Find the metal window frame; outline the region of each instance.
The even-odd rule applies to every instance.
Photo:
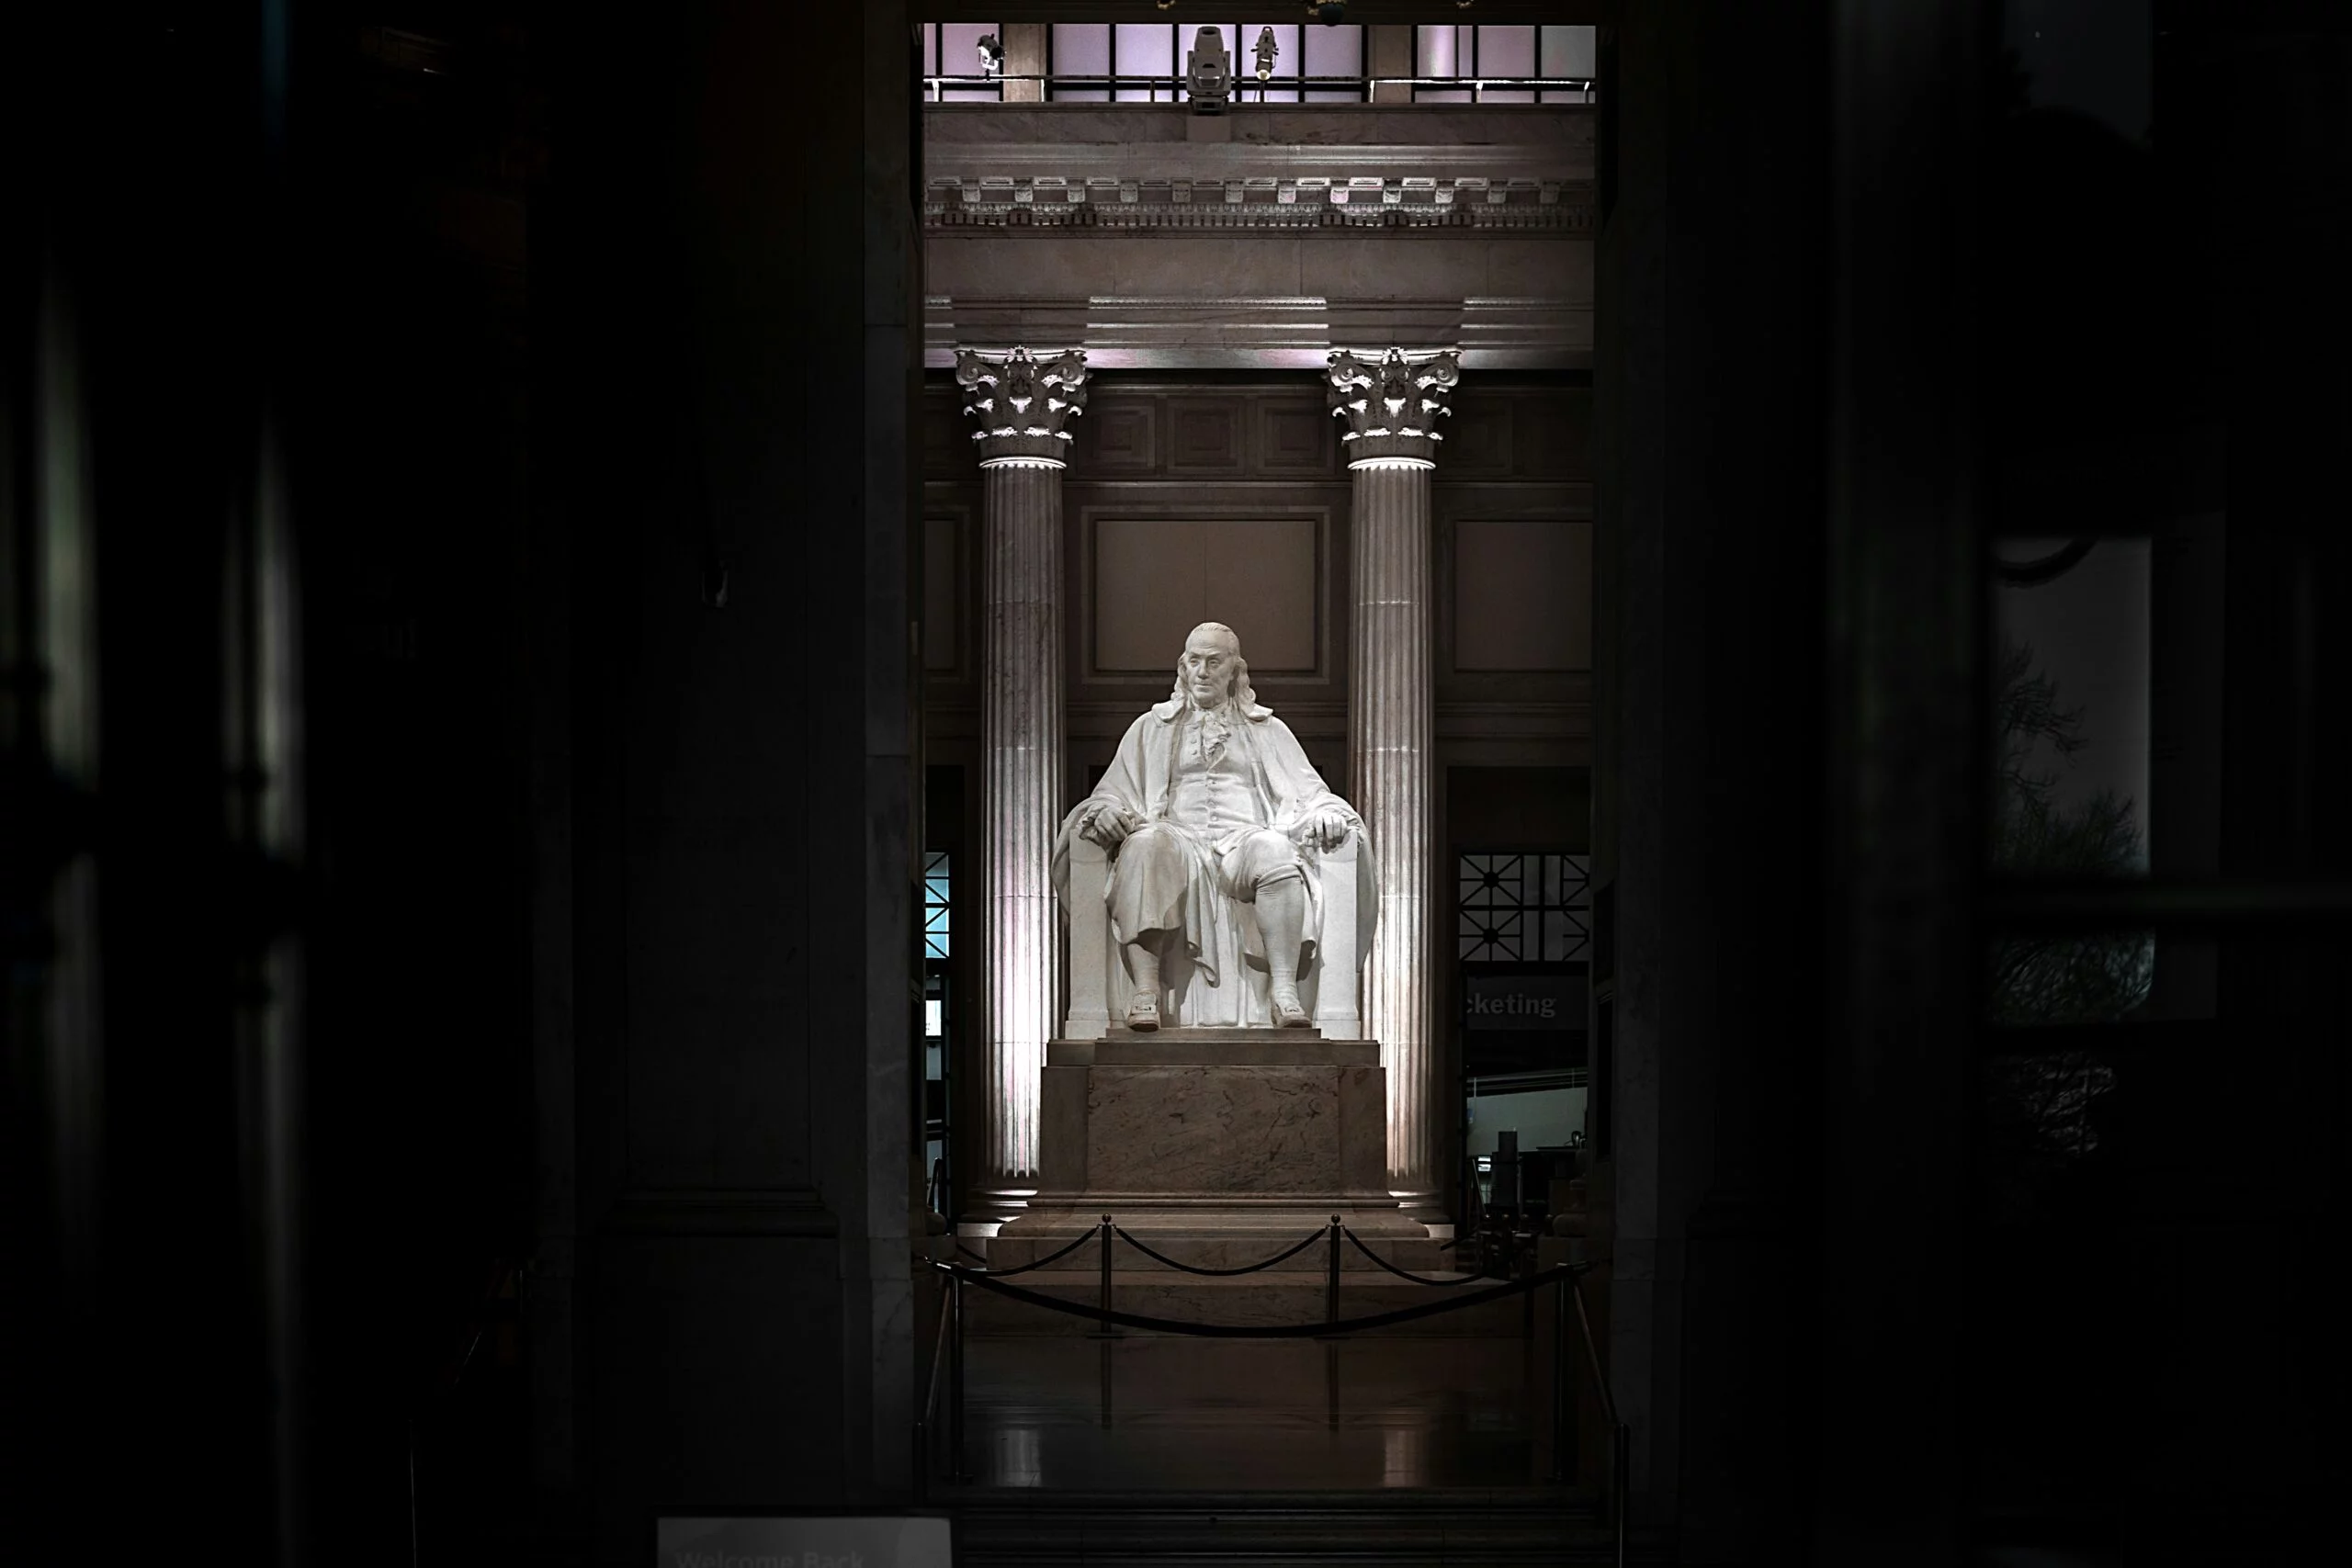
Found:
[[[926,30],[923,48],[927,68],[921,76],[922,104],[946,103],[943,94],[951,84],[960,91],[992,85],[996,90],[996,103],[1004,103],[1003,84],[1006,79],[1002,73],[978,76],[951,76],[945,72],[944,51],[944,22],[933,20],[921,24]],[[1005,23],[1001,20],[979,24],[991,29],[1001,41]]]
[[[1185,102],[1186,74],[1181,67],[1184,48],[1182,22],[1169,22],[1171,73],[1164,76],[1122,73],[1118,59],[1118,27],[1148,24],[1103,22],[1047,24],[1042,92],[1045,102],[1119,102],[1114,94],[1123,89],[1142,88],[1151,91],[1150,104]],[[1067,75],[1056,67],[1054,26],[1061,25],[1104,27],[1106,76]],[[1300,75],[1279,80],[1281,90],[1297,92],[1296,105],[1308,105],[1307,92],[1353,91],[1355,103],[1370,103],[1372,77],[1363,67],[1368,39],[1363,39],[1363,24],[1339,24],[1354,28],[1359,36],[1359,73],[1351,77],[1310,77],[1304,73],[1304,23],[1299,23]],[[1106,97],[1101,100],[1057,97],[1060,88],[1080,86],[1104,91]],[[1245,80],[1236,66],[1234,103],[1240,104]],[[1235,60],[1239,59],[1241,19],[1232,21],[1235,31]],[[1227,25],[1212,21],[1192,25]],[[1254,86],[1255,75],[1245,79]]]
[[[932,953],[929,913],[934,907],[945,912],[953,904],[952,852],[923,850],[922,870],[923,1001],[931,1000],[934,989],[941,1007],[940,1031],[937,1039],[940,1054],[938,1115],[933,1117],[929,1075],[922,1075],[922,1135],[925,1155],[923,1179],[926,1195],[933,1191],[933,1174],[927,1156],[929,1141],[936,1134],[944,1168],[941,1185],[941,1213],[953,1218],[958,1197],[955,1107],[957,1087],[956,1065],[958,1010],[952,960],[952,923],[940,953]],[[947,875],[946,897],[934,906],[930,896],[934,871]]]
[[[947,961],[952,955],[953,931],[951,911],[953,899],[953,868],[950,852],[925,850],[922,872],[923,920],[920,931],[924,943],[926,960]],[[937,952],[932,952],[932,935],[931,918],[934,909],[952,922],[940,933],[942,940]],[[945,891],[942,898],[934,903],[932,895],[932,883],[934,872],[943,878]]]
[[[1413,74],[1408,83],[1414,105],[1430,101],[1422,97],[1424,89],[1469,92],[1469,107],[1537,107],[1545,103],[1545,92],[1580,92],[1587,106],[1597,99],[1598,77],[1547,77],[1542,73],[1544,27],[1574,24],[1510,23],[1484,24],[1458,23],[1412,24]],[[1524,77],[1498,77],[1489,83],[1483,73],[1480,56],[1484,32],[1488,26],[1530,26],[1535,28],[1535,73]],[[1421,32],[1424,26],[1448,26],[1457,28],[1456,73],[1450,78],[1435,78],[1424,69]],[[1507,91],[1530,91],[1535,96],[1528,105],[1487,105],[1483,94],[1489,86]],[[1460,69],[1458,35],[1465,27],[1470,34],[1470,60],[1467,73]]]
[[[1246,89],[1256,81],[1238,70],[1244,23],[1046,22],[1045,69],[1038,80],[1043,102],[1119,102],[1118,91],[1142,89],[1151,96],[1144,101],[1154,106],[1185,103],[1187,75],[1182,68],[1184,26],[1215,25],[1234,27],[1234,104],[1246,103]],[[1584,105],[1595,102],[1599,85],[1596,77],[1548,77],[1541,74],[1543,24],[1515,23],[1500,24],[1414,24],[1414,75],[1403,81],[1412,94],[1408,102],[1421,103],[1423,90],[1469,91],[1471,105],[1484,105],[1487,88],[1533,93],[1532,107],[1559,101],[1544,97],[1547,93],[1581,93]],[[1311,76],[1304,73],[1306,28],[1314,23],[1286,23],[1296,30],[1300,74],[1268,82],[1265,90],[1295,94],[1283,102],[1300,107],[1331,100],[1309,98],[1308,94],[1349,92],[1354,103],[1372,103],[1376,79],[1369,70],[1366,24],[1335,24],[1354,28],[1358,36],[1358,73],[1352,76]],[[1487,81],[1480,73],[1480,35],[1486,25],[1537,27],[1537,74]],[[945,104],[944,92],[992,87],[1001,104],[1006,75],[951,75],[945,71],[943,21],[927,21],[923,43],[922,103]],[[1472,36],[1470,73],[1441,79],[1421,74],[1420,29],[1422,25],[1466,27]],[[1118,27],[1159,25],[1169,28],[1171,72],[1164,76],[1121,73],[1118,59]],[[1056,69],[1054,28],[1060,26],[1103,27],[1107,75],[1068,75]],[[1101,90],[1106,96],[1098,100],[1058,96],[1065,88]]]
[[[1509,965],[1523,967],[1550,964],[1591,965],[1595,948],[1591,854],[1551,850],[1465,849],[1456,852],[1453,869],[1454,913],[1452,961],[1458,965]],[[1461,897],[1472,860],[1534,862],[1535,899],[1517,905],[1517,913],[1535,915],[1532,957],[1526,938],[1519,940],[1519,957],[1481,956],[1462,952],[1461,942],[1473,934],[1464,927],[1475,911],[1501,907],[1469,903]],[[1580,862],[1584,897],[1581,902],[1548,902],[1544,888],[1544,861]],[[1573,954],[1553,957],[1546,955],[1547,939],[1553,916],[1575,922],[1583,935]],[[1490,928],[1481,935],[1481,945],[1491,949],[1498,946]],[[1523,874],[1518,885],[1526,885]]]

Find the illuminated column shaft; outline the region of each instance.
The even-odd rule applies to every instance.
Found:
[[[1440,395],[1459,378],[1451,354],[1411,362],[1394,348],[1377,363],[1335,353],[1329,380],[1333,412],[1349,423],[1342,439],[1352,476],[1353,627],[1350,724],[1353,801],[1366,822],[1378,875],[1379,917],[1365,966],[1364,1025],[1380,1043],[1387,1077],[1388,1186],[1408,1216],[1441,1224],[1437,1177],[1443,1096],[1432,1010],[1434,829],[1431,784],[1433,711],[1430,480],[1439,437],[1430,427],[1445,410]]]
[[[1353,802],[1366,821],[1377,869],[1380,911],[1366,967],[1365,1029],[1382,1045],[1387,1082],[1389,1186],[1408,1207],[1435,1203],[1433,1137],[1437,1093],[1429,982],[1431,820],[1430,747],[1433,703],[1430,653],[1430,468],[1397,458],[1372,458],[1353,468],[1354,627],[1351,710]]]
[[[1058,1003],[1057,908],[1048,874],[1062,776],[1061,605],[1061,465],[1012,457],[988,466],[985,481],[986,578],[983,639],[984,897],[983,953],[989,995],[984,1074],[992,1087],[983,1177],[999,1201],[1025,1199],[1034,1190],[1038,1161],[1037,1122],[1045,1046]]]
[[[1075,352],[1042,363],[1017,348],[1006,355],[959,352],[957,380],[967,391],[984,478],[983,726],[982,997],[979,1066],[984,1100],[978,1168],[967,1190],[966,1225],[984,1232],[1018,1212],[1035,1190],[1042,1066],[1059,1001],[1058,914],[1048,874],[1063,776],[1061,456],[1071,439],[1061,426],[1083,406],[1084,364]]]

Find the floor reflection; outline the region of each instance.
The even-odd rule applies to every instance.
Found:
[[[1549,1347],[1519,1340],[1370,1339],[1339,1343],[1142,1337],[1106,1340],[1080,1338],[976,1339],[968,1345],[967,1414],[971,1480],[979,1485],[1069,1490],[1288,1490],[1524,1486],[1544,1484],[1551,1468]]]

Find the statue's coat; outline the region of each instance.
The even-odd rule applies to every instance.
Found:
[[[1247,756],[1265,825],[1303,845],[1309,824],[1327,809],[1341,815],[1357,839],[1357,953],[1368,953],[1378,909],[1374,867],[1362,818],[1316,772],[1288,727],[1245,693],[1234,703],[1228,743]],[[1128,727],[1113,762],[1091,794],[1065,817],[1057,838],[1051,866],[1052,884],[1067,908],[1069,900],[1069,850],[1085,815],[1096,802],[1111,800],[1144,822],[1165,821],[1182,731],[1195,719],[1180,695],[1155,705]],[[1186,905],[1185,948],[1201,979],[1221,991],[1226,976],[1266,967],[1253,909],[1228,899],[1216,886],[1212,864],[1195,854]],[[1302,973],[1319,945],[1322,901],[1320,856],[1310,847],[1303,848],[1308,906]],[[1200,1009],[1220,1022],[1261,1022],[1262,1004],[1244,1003],[1244,987]],[[1114,940],[1125,945],[1137,934],[1114,930]],[[1353,985],[1353,976],[1333,980]]]

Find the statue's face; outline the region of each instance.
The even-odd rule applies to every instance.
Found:
[[[1196,633],[1187,643],[1179,666],[1190,700],[1196,705],[1213,705],[1224,702],[1229,696],[1238,662],[1238,647],[1233,640],[1214,633]]]

